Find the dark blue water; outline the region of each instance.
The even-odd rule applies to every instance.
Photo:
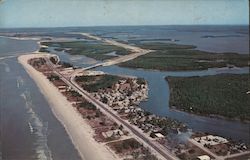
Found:
[[[50,160],[59,160],[80,159],[78,153],[74,147],[62,125],[60,123],[54,116],[46,100],[39,90],[36,85],[23,68],[17,61],[15,57],[14,58],[0,59],[0,120],[0,131],[1,135],[0,140],[0,152],[3,160],[7,160],[11,159],[16,160],[31,160],[35,159]],[[0,41],[1,45],[0,52],[0,57],[12,55],[19,55],[18,51],[27,52],[33,51],[37,49],[36,43],[32,41],[20,41],[1,38]]]

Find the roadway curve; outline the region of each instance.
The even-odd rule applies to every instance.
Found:
[[[108,39],[92,35],[88,33],[79,33],[82,35],[95,40],[104,42],[105,43],[111,45],[117,46],[125,49],[130,51],[130,53],[126,55],[114,58],[111,59],[100,63],[96,65],[101,66],[108,66],[113,65],[124,62],[134,59],[142,55],[144,55],[148,53],[155,51],[153,50],[147,49],[143,49],[139,47],[115,41],[115,40]],[[92,68],[91,66],[87,68],[90,69]],[[71,33],[74,34],[80,34],[78,33]],[[95,68],[96,67],[94,64],[93,68]]]

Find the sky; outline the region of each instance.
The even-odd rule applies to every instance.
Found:
[[[135,25],[204,25],[208,24],[213,25],[222,25],[227,24],[234,25],[249,24],[249,9],[248,0],[0,0],[0,28],[37,27],[57,27],[80,26],[92,26]]]

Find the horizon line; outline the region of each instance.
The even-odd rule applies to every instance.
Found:
[[[53,26],[49,27],[48,25],[48,27],[44,26],[40,27],[0,27],[0,29],[34,29],[57,28],[74,28],[87,27],[85,28],[90,27],[130,27],[145,26],[149,26],[147,27],[154,26],[248,26],[249,28],[249,24],[158,24],[154,25],[101,25],[91,26],[93,25],[87,26]]]

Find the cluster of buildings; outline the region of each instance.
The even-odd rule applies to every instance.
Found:
[[[114,84],[112,88],[108,88],[97,91],[99,92],[92,93],[94,97],[111,107],[123,118],[127,120],[132,124],[138,127],[142,131],[149,136],[153,138],[159,139],[164,138],[166,131],[162,129],[169,129],[175,130],[178,134],[179,129],[186,127],[186,126],[174,120],[163,117],[159,117],[155,115],[145,111],[137,106],[140,102],[148,98],[148,87],[145,81],[139,80],[135,78],[130,78],[128,79],[123,79],[118,81],[118,83]]]
[[[236,154],[249,154],[248,147],[243,143],[235,143],[222,137],[214,135],[204,135],[206,136],[196,137],[192,139],[200,145],[200,147],[201,147],[205,149],[205,150],[208,149],[209,151],[217,156],[223,157],[225,159],[233,156]]]
[[[109,106],[116,110],[127,108],[126,110],[128,110],[125,112],[129,112],[129,107],[138,105],[140,102],[148,98],[148,88],[146,84],[146,82],[141,84],[137,84],[137,79],[133,78],[127,78],[129,79],[124,79],[120,80],[110,89],[104,89],[94,93],[93,94],[97,99],[105,103]]]
[[[210,145],[214,146],[213,145],[228,143],[228,140],[222,137],[211,135],[206,135],[208,136],[198,137],[197,137],[193,139],[204,146],[205,145]]]
[[[214,146],[224,144],[228,144],[228,146],[230,146],[229,150],[237,150],[239,152],[243,152],[249,149],[248,148],[246,145],[247,144],[241,143],[234,143],[230,141],[225,138],[219,136],[211,135],[205,135],[207,136],[198,137],[194,138],[195,141],[208,148],[210,148],[210,146]]]
[[[148,134],[151,138],[157,139],[161,139],[165,138],[165,136],[171,132],[171,133],[175,133],[177,134],[181,132],[179,131],[186,131],[187,128],[186,125],[175,120],[165,117],[160,117],[140,109],[131,109],[130,112],[126,113],[121,111],[117,112],[123,116],[125,115],[129,122],[134,125],[141,129],[144,133]]]

